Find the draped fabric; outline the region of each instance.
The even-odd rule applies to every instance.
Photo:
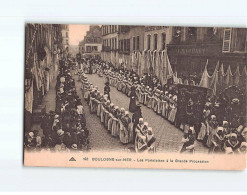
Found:
[[[32,113],[33,107],[33,82],[32,80],[31,86],[28,92],[25,93],[25,108],[28,112]]]
[[[245,92],[246,93],[247,92],[246,81],[247,76],[246,71],[246,66],[242,69],[242,74],[240,74],[240,70],[239,65],[233,75],[231,69],[229,65],[225,74],[224,70],[224,66],[222,63],[220,67],[218,62],[214,71],[213,75],[209,76],[207,69],[207,62],[200,82],[199,86],[211,89],[211,95],[215,95],[218,96],[225,89],[233,85],[234,85]]]

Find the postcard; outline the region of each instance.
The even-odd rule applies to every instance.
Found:
[[[247,75],[247,28],[170,26],[110,25],[54,24],[27,23],[25,27],[25,37],[24,120],[24,137],[23,141],[24,161],[24,166],[85,167],[175,169],[203,169],[226,170],[242,170],[246,168],[247,127],[246,115]]]

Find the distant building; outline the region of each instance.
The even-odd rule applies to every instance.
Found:
[[[65,24],[61,25],[62,27],[62,34],[63,42],[62,40],[63,44],[63,48],[66,49],[68,46],[69,48],[69,25],[66,25]]]
[[[78,46],[79,52],[81,55],[85,52],[84,48],[85,44],[84,45],[84,40],[80,41]]]
[[[65,24],[60,25],[62,26],[62,39],[63,49],[64,57],[67,58],[69,53],[69,25]]]
[[[90,25],[90,28],[88,32],[87,30],[85,37],[84,35],[84,39],[79,43],[79,53],[84,55],[85,56],[100,56],[102,48],[102,40],[101,27],[97,25]]]

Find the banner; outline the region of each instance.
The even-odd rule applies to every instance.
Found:
[[[206,102],[207,93],[207,89],[202,87],[186,85],[178,84],[178,99],[177,106],[178,110],[177,111],[177,119],[179,123],[183,123],[192,125],[198,123],[202,121],[203,113],[204,106]]]

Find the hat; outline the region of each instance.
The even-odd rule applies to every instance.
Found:
[[[145,120],[143,118],[139,118],[139,122],[143,122]]]
[[[56,114],[54,117],[54,119],[58,119],[59,117],[60,116]]]
[[[72,144],[71,148],[77,150],[77,144]]]
[[[232,103],[239,103],[239,99],[238,98],[234,98],[233,100],[232,98]]]
[[[152,132],[152,127],[148,127],[148,131]]]
[[[212,119],[216,120],[216,116],[215,115],[211,115],[211,119]]]
[[[115,109],[119,109],[119,107],[117,106],[115,106]]]
[[[230,124],[228,122],[228,121],[223,121],[223,126]]]
[[[194,131],[194,127],[192,126],[190,126],[189,129],[190,130]]]
[[[217,129],[217,133],[219,131],[223,131],[223,127],[219,126]]]
[[[28,136],[29,135],[32,139],[34,137],[34,133],[33,132],[29,132]]]
[[[125,111],[125,109],[123,107],[119,110],[124,111]]]
[[[64,131],[61,129],[60,128],[57,132],[57,134],[59,137],[63,135],[64,135]]]
[[[247,142],[242,142],[240,146],[240,148],[244,146],[247,147]]]
[[[112,107],[115,105],[112,103],[109,105]]]
[[[144,126],[148,126],[148,122],[144,122]]]
[[[125,111],[125,115],[129,115],[129,112],[127,111]]]
[[[235,133],[231,133],[231,135],[229,136],[237,138],[237,134]]]

